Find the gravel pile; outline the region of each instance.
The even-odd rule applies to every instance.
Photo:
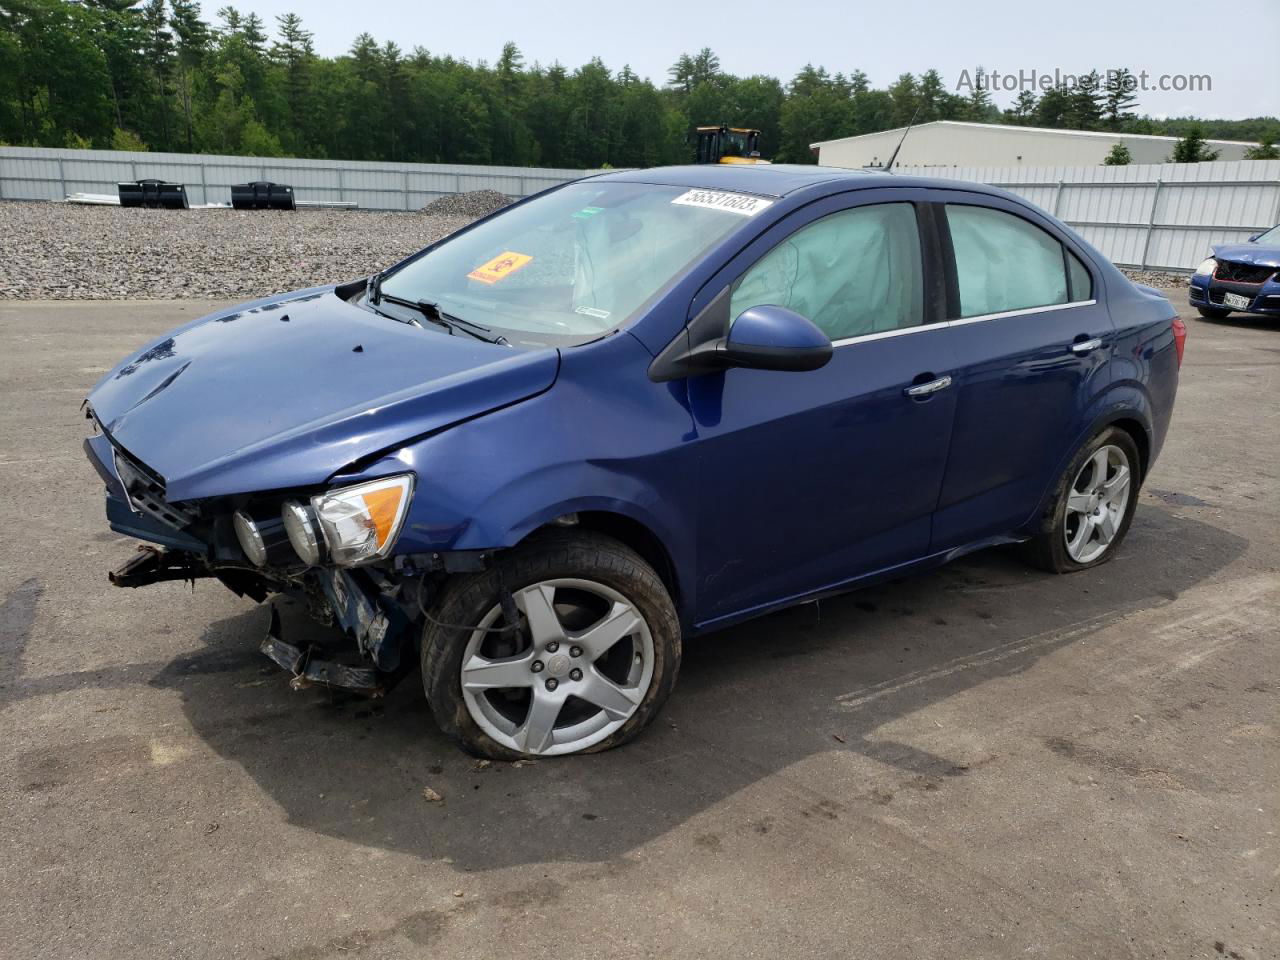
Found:
[[[1121,268],[1122,273],[1137,283],[1160,288],[1185,288],[1189,282],[1189,275],[1183,274],[1154,271],[1143,271]]]
[[[423,207],[421,211],[425,215],[437,216],[478,218],[510,204],[512,200],[499,192],[488,190],[478,190],[458,194],[446,195],[436,198]]]
[[[475,215],[449,216],[414,213],[341,210],[301,210],[296,212],[213,210],[172,211],[8,201],[0,202],[0,299],[94,299],[249,298],[368,275],[471,222]]]

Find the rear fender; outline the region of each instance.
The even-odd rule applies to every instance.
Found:
[[[1063,472],[1081,447],[1092,437],[1110,425],[1122,421],[1134,421],[1140,425],[1146,437],[1147,462],[1144,466],[1143,478],[1150,468],[1156,448],[1151,403],[1145,387],[1136,381],[1128,381],[1112,385],[1097,397],[1079,421],[1085,425],[1065,448],[1065,453],[1055,465],[1034,511],[1018,532],[1029,535],[1038,531],[1041,519],[1050,507],[1050,501]]]

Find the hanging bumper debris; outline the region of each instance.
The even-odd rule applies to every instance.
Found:
[[[316,655],[317,648],[296,646],[283,640],[279,614],[276,608],[272,607],[269,629],[260,649],[270,659],[293,676],[289,685],[296,690],[317,686],[338,689],[374,698],[384,696],[385,688],[376,667],[353,667],[324,659]]]

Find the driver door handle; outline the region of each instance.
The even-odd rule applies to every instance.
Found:
[[[1102,346],[1102,338],[1092,338],[1085,340],[1076,342],[1071,345],[1071,351],[1078,355],[1084,355],[1092,352]]]
[[[927,397],[951,386],[953,378],[949,375],[945,375],[928,382],[907,387],[904,392],[907,397],[920,398]]]

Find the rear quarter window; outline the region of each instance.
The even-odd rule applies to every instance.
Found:
[[[1066,254],[1070,283],[1070,297],[1073,302],[1093,300],[1092,280],[1091,276],[1081,260],[1068,250]]]

